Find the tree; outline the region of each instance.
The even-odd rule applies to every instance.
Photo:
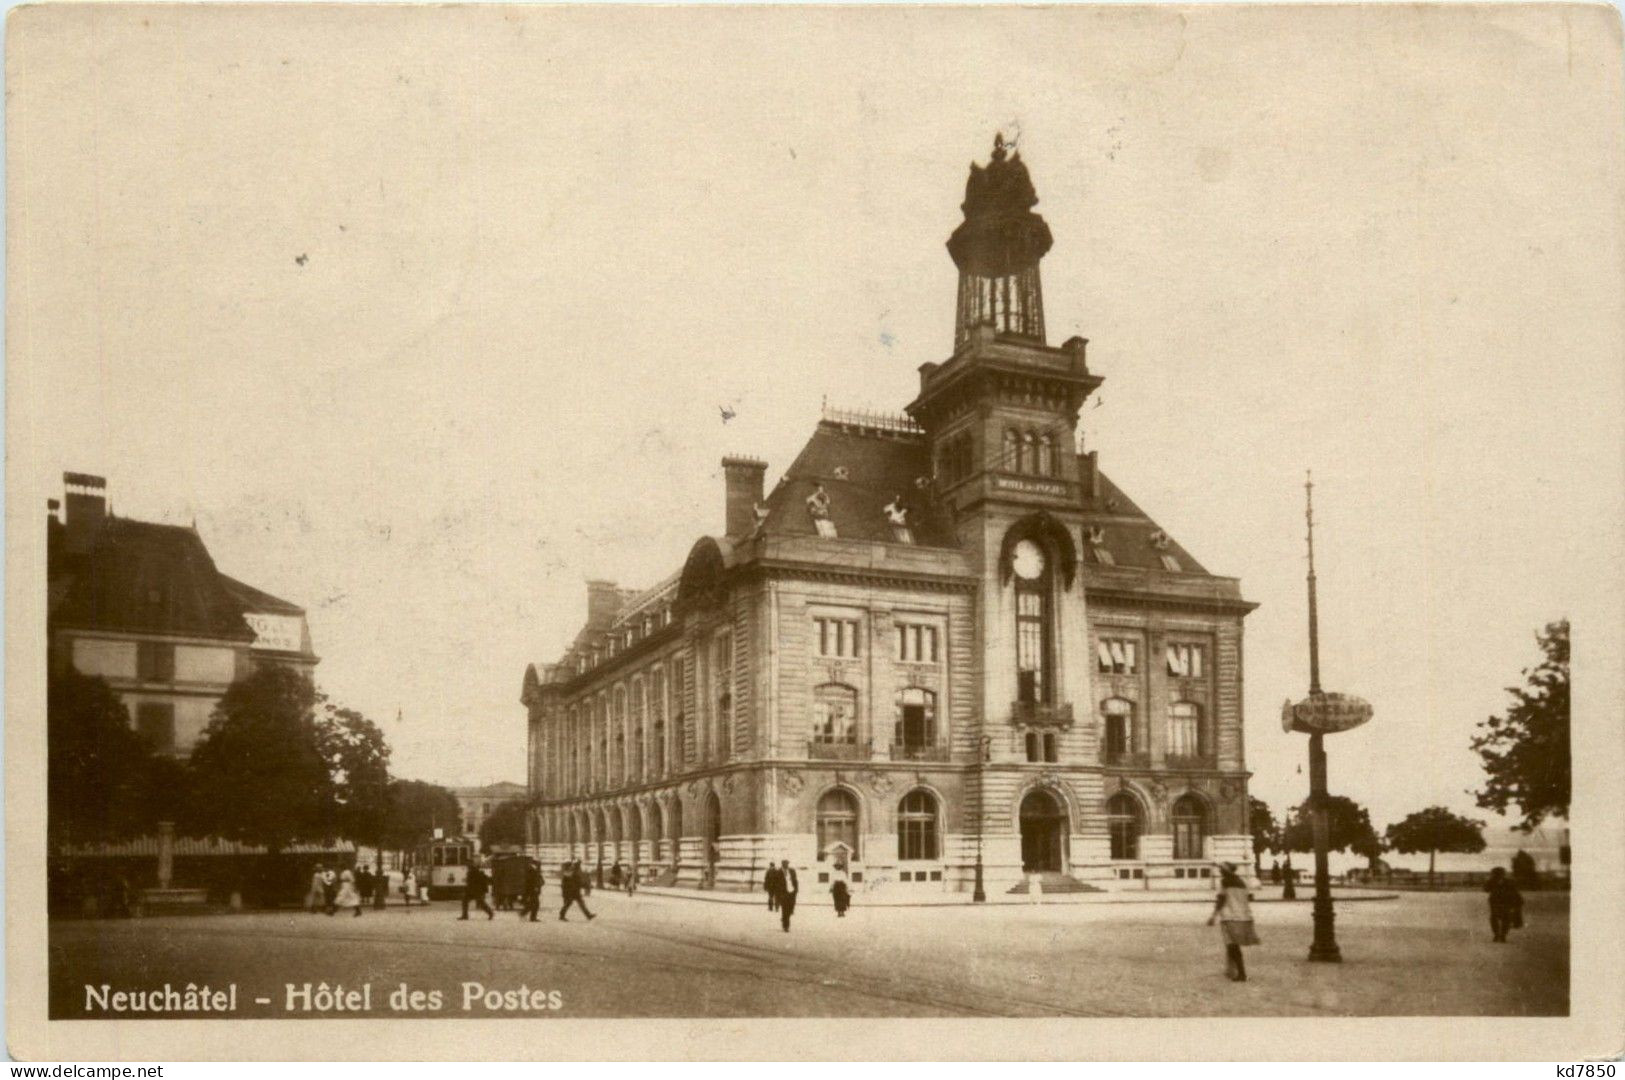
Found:
[[[334,705],[324,698],[318,724],[318,735],[322,752],[335,787],[334,819],[339,834],[360,842],[378,845],[387,825],[390,751],[381,729],[358,711]]]
[[[56,843],[79,843],[117,839],[149,831],[164,803],[162,787],[154,782],[160,768],[155,765],[152,746],[131,728],[128,709],[103,679],[70,671],[50,677],[47,688],[47,833]]]
[[[1523,671],[1527,686],[1506,688],[1514,700],[1503,716],[1491,716],[1479,725],[1480,733],[1469,744],[1480,755],[1487,778],[1484,788],[1474,793],[1479,807],[1504,812],[1515,804],[1524,816],[1519,828],[1528,832],[1549,815],[1567,817],[1571,788],[1569,659],[1569,621],[1564,619],[1548,624],[1536,639],[1545,657],[1537,667]]]
[[[526,819],[527,811],[525,801],[518,799],[508,799],[497,805],[479,826],[479,837],[483,848],[488,848],[500,844],[524,844],[527,839]]]
[[[315,718],[316,690],[304,675],[283,665],[266,665],[228,687],[190,758],[198,807],[207,807],[209,833],[248,844],[263,845],[274,854],[296,840],[331,838],[336,833],[336,788],[326,753],[328,746]]]
[[[1438,851],[1472,853],[1484,850],[1485,844],[1482,834],[1483,822],[1458,816],[1439,805],[1411,814],[1401,821],[1387,827],[1386,836],[1389,844],[1394,850],[1407,854],[1425,851],[1429,853],[1429,887],[1433,885],[1435,856]]]
[[[397,850],[408,849],[428,838],[436,827],[446,829],[449,836],[460,833],[461,808],[454,794],[446,788],[430,783],[411,780],[394,780],[389,783],[387,791],[388,808],[382,838],[384,845]]]
[[[1265,851],[1280,851],[1281,828],[1267,803],[1255,797],[1249,797],[1249,827],[1252,837],[1252,845],[1255,856],[1255,871],[1262,877],[1261,857]]]
[[[1328,849],[1338,851],[1349,850],[1373,863],[1383,850],[1385,846],[1370,822],[1368,811],[1348,797],[1331,795],[1325,798],[1328,821]],[[1292,813],[1282,828],[1278,850],[1304,852],[1313,851],[1313,834],[1309,800],[1304,801]]]

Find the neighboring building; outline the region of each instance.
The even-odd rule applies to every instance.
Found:
[[[108,512],[104,478],[67,472],[64,520],[59,520],[54,502],[48,524],[48,645],[52,670],[72,669],[104,678],[126,704],[134,726],[162,753],[186,756],[209,722],[212,710],[230,683],[263,662],[287,663],[308,673],[317,665],[303,609],[220,573],[195,528],[122,519]]]
[[[462,835],[478,839],[481,825],[496,807],[506,801],[525,798],[527,791],[526,785],[510,782],[499,782],[481,787],[467,787],[451,789],[459,804],[462,820]]]
[[[532,831],[543,858],[636,862],[663,881],[735,889],[758,888],[767,863],[788,857],[812,887],[844,862],[859,890],[971,891],[980,858],[988,890],[1023,890],[1034,873],[1045,889],[1208,887],[1216,858],[1251,866],[1242,711],[1242,620],[1251,609],[1234,579],[1211,575],[1073,445],[1080,407],[1103,380],[1087,366],[1085,339],[1046,345],[1038,262],[1052,243],[1024,164],[998,143],[988,167],[972,166],[961,223],[947,245],[961,273],[953,356],[920,368],[920,392],[902,417],[828,413],[770,495],[763,497],[764,462],[725,458],[725,534],[698,540],[680,573],[642,593],[590,581],[586,623],[559,662],[526,668],[521,699],[528,709]]]

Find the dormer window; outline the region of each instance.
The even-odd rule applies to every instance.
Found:
[[[911,528],[908,522],[909,510],[902,505],[902,495],[898,494],[883,508],[883,512],[886,516],[890,525],[893,537],[896,542],[904,544],[913,544],[914,540]]]
[[[831,499],[821,482],[816,487],[813,493],[807,497],[806,504],[818,535],[824,538],[837,538],[837,533],[834,524],[830,517]]]

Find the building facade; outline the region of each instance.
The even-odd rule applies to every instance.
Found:
[[[478,787],[461,787],[451,789],[460,807],[462,835],[478,840],[480,829],[486,819],[498,806],[507,801],[526,798],[528,792],[526,785],[510,782],[498,782]]]
[[[317,663],[303,609],[219,572],[195,528],[117,518],[108,512],[104,478],[67,472],[64,506],[51,505],[48,523],[48,652],[52,671],[71,669],[103,678],[125,703],[134,726],[159,752],[186,757],[207,726],[216,703],[232,682],[263,662],[290,665],[309,675]]]
[[[1046,344],[1039,264],[1052,243],[1025,165],[999,142],[987,167],[972,166],[960,223],[947,244],[960,273],[953,354],[920,367],[920,393],[898,417],[829,412],[771,492],[764,495],[765,462],[725,458],[724,532],[695,542],[680,573],[642,593],[590,581],[585,625],[559,661],[526,668],[521,698],[528,715],[532,837],[543,859],[632,864],[659,883],[741,890],[759,887],[766,865],[788,858],[810,886],[843,871],[857,890],[972,892],[980,874],[987,891],[1210,887],[1215,859],[1251,866],[1242,716],[1242,619],[1251,609],[1235,580],[1210,574],[1101,472],[1096,454],[1076,450],[1078,411],[1103,380],[1089,368],[1085,339]]]

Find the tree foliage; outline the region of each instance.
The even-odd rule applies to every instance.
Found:
[[[1249,796],[1249,826],[1256,863],[1266,851],[1272,852],[1281,850],[1281,827],[1267,803],[1260,799]]]
[[[1478,806],[1502,813],[1515,804],[1523,816],[1520,828],[1530,831],[1549,815],[1567,817],[1571,788],[1569,655],[1569,621],[1565,619],[1547,625],[1536,638],[1544,656],[1540,664],[1523,672],[1527,685],[1506,688],[1514,700],[1504,715],[1486,718],[1470,745],[1480,756],[1486,775],[1485,787],[1475,793]]]
[[[454,794],[445,787],[416,780],[394,780],[388,785],[387,796],[388,809],[381,838],[383,846],[399,850],[408,849],[428,838],[436,827],[445,829],[448,836],[460,833],[461,808]]]
[[[358,711],[336,705],[324,699],[317,729],[320,748],[334,783],[335,806],[332,814],[339,834],[357,841],[377,845],[386,828],[389,811],[388,787],[390,751],[381,729]]]
[[[520,799],[510,799],[502,802],[492,809],[480,825],[479,836],[482,846],[487,848],[501,844],[523,844],[527,841],[526,824],[527,809],[524,801]]]
[[[173,774],[174,763],[161,763],[146,740],[132,730],[127,708],[103,679],[71,671],[51,676],[47,688],[47,832],[56,843],[79,843],[113,840],[150,831],[158,816],[166,812],[171,795],[164,778]]]
[[[1459,816],[1440,806],[1434,806],[1411,814],[1386,829],[1386,838],[1393,850],[1406,854],[1424,852],[1429,853],[1429,877],[1433,876],[1435,856],[1438,851],[1468,853],[1484,850],[1483,822]]]
[[[293,841],[323,839],[337,835],[337,788],[326,753],[327,744],[316,719],[317,691],[304,675],[283,665],[265,665],[231,685],[216,706],[211,721],[191,754],[191,764],[199,822],[211,834],[279,851]]]
[[[1328,819],[1328,849],[1338,851],[1349,850],[1368,860],[1375,860],[1385,848],[1370,821],[1368,811],[1346,796],[1328,795],[1325,800]],[[1279,850],[1305,852],[1313,850],[1313,835],[1309,799],[1293,810],[1281,828]]]

